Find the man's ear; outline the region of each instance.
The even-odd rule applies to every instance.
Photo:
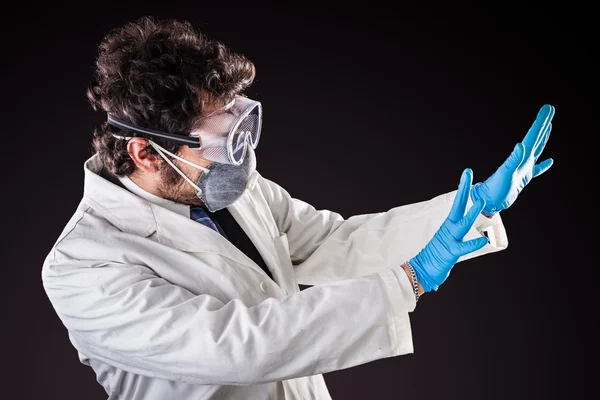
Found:
[[[134,162],[137,168],[145,172],[152,173],[158,171],[158,155],[152,154],[147,150],[149,143],[146,139],[138,137],[133,137],[128,141],[127,150],[130,156]]]

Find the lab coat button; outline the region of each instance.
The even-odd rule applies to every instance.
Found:
[[[267,291],[268,285],[266,281],[261,281],[260,284],[260,288],[262,292],[266,293]]]

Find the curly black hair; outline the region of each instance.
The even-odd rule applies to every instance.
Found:
[[[255,76],[255,65],[242,55],[234,53],[217,41],[209,40],[189,22],[170,19],[159,20],[151,16],[145,16],[110,31],[102,40],[99,49],[94,76],[87,90],[87,97],[94,111],[102,111],[142,127],[177,133],[189,132],[201,114],[203,106],[215,102],[228,102],[252,84]],[[99,127],[95,128],[92,142],[93,150],[98,153],[105,167],[116,176],[130,176],[137,168],[127,151],[127,141],[115,138],[112,134],[132,136],[131,132],[122,132],[117,128],[105,122]],[[180,145],[155,138],[151,139],[174,154],[178,152]],[[149,146],[148,151],[154,154],[154,149]]]

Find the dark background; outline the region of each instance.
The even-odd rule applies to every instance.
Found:
[[[425,295],[411,316],[415,353],[377,361],[324,375],[334,400],[418,398],[423,399],[511,399],[590,398],[587,373],[595,362],[586,323],[598,316],[594,303],[596,257],[592,259],[596,179],[588,179],[597,133],[591,88],[597,84],[594,73],[594,44],[586,17],[593,12],[573,2],[524,6],[495,3],[482,7],[407,6],[362,8],[340,7],[268,7],[249,4],[242,8],[228,2],[219,7],[199,1],[183,4],[163,1],[162,5],[93,3],[76,8],[28,5],[5,9],[2,27],[2,152],[3,258],[2,323],[3,397],[14,399],[106,399],[91,369],[80,364],[65,331],[43,291],[40,275],[41,263],[82,197],[83,163],[90,155],[91,130],[106,117],[90,109],[84,93],[92,75],[97,46],[108,30],[144,15],[185,19],[256,63],[257,79],[247,94],[264,105],[263,135],[257,153],[259,171],[314,207],[335,210],[344,216],[383,211],[456,189],[462,169],[471,167],[476,182],[490,176],[522,139],[543,103],[556,106],[553,132],[541,158],[554,157],[555,166],[527,186],[513,206],[502,214],[510,242],[508,250],[458,264],[438,292]]]

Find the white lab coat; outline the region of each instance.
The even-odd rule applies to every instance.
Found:
[[[256,173],[246,193],[228,209],[258,249],[275,280],[271,279],[259,266],[218,233],[182,215],[148,201],[99,176],[102,165],[97,155],[86,161],[83,199],[43,263],[42,280],[47,296],[66,329],[81,362],[92,367],[110,399],[139,400],[195,400],[206,399],[251,400],[331,400],[322,374],[413,352],[409,314],[410,306],[392,269],[423,248],[447,216],[456,191],[423,202],[397,207],[385,212],[354,216],[347,219],[332,211],[318,210],[291,195],[277,184]],[[491,243],[464,259],[504,249],[508,241],[499,214],[492,219],[480,218],[466,238],[478,237],[485,229]],[[301,292],[297,284],[315,285]]]

